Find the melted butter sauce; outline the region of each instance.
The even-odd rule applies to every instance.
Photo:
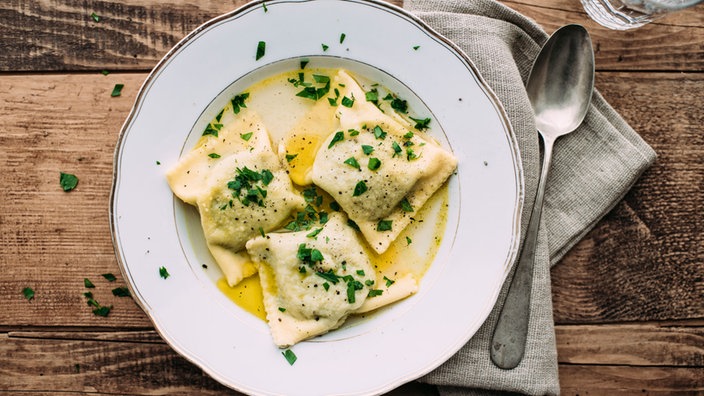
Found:
[[[335,109],[323,98],[317,101],[295,96],[303,87],[296,87],[288,80],[300,78],[299,71],[290,71],[268,78],[256,83],[246,90],[250,94],[246,106],[259,113],[270,134],[275,152],[281,143],[288,153],[297,153],[296,157],[289,162],[291,180],[297,184],[302,184],[311,168],[317,148],[334,127],[330,120]],[[385,276],[392,280],[410,274],[419,282],[432,263],[439,249],[447,221],[448,189],[446,184],[438,190],[414,216],[415,220],[407,227],[383,254],[379,255],[368,248],[369,256],[377,272],[377,279],[380,283]],[[247,312],[266,321],[262,289],[258,274],[245,279],[234,287],[230,287],[223,276],[217,283],[217,288],[232,301]],[[305,77],[307,81],[313,81],[312,74],[333,76],[337,70],[323,69],[305,69]],[[372,82],[360,80],[360,83],[367,91]],[[327,194],[323,194],[326,198],[326,206],[328,202]]]

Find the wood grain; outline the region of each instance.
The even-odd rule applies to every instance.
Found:
[[[646,172],[626,196],[552,271],[554,294],[554,316],[557,323],[572,323],[662,320],[704,317],[704,217],[704,136],[701,132],[704,116],[700,107],[704,78],[702,74],[677,75],[666,73],[649,73],[647,78],[638,73],[600,73],[596,83],[603,95],[657,152],[658,158],[654,166]]]
[[[201,24],[216,16],[231,11],[247,2],[243,0],[194,2],[187,0],[174,0],[153,3],[142,0],[119,1],[109,0],[86,3],[80,0],[42,1],[11,0],[0,3],[0,28],[4,29],[3,40],[0,45],[3,55],[0,59],[0,71],[134,70],[149,71],[162,56],[182,38]],[[623,70],[704,71],[704,14],[697,8],[684,11],[635,31],[619,32],[608,30],[589,20],[578,1],[555,0],[548,6],[527,2],[505,1],[508,6],[535,19],[550,33],[563,24],[578,23],[585,25],[592,35],[597,59],[597,67],[601,70]],[[101,17],[98,23],[91,18],[92,12]],[[395,5],[401,5],[402,1],[394,0]]]
[[[159,394],[168,395],[196,393],[208,395],[237,394],[208,377],[201,370],[178,355],[162,341],[154,331],[121,331],[111,332],[90,331],[74,332],[48,331],[0,333],[0,365],[3,369],[0,379],[0,391],[41,393],[53,391],[102,394]],[[557,326],[556,331],[558,344],[562,393],[568,395],[584,394],[585,388],[596,394],[697,394],[704,389],[704,328],[700,322],[690,326],[685,323],[666,327],[654,324],[593,326]],[[388,395],[427,396],[437,394],[433,387],[412,382]]]
[[[112,297],[110,289],[123,284],[113,252],[107,211],[111,183],[114,144],[145,74],[35,74],[31,79],[21,75],[0,76],[0,113],[4,114],[4,128],[0,136],[0,173],[5,187],[0,190],[0,227],[0,304],[7,308],[0,311],[1,326],[119,326],[141,328],[151,324],[132,300]],[[704,124],[704,115],[697,104],[704,78],[701,74],[601,73],[596,84],[635,129],[645,131],[645,139],[655,147],[661,157],[611,213],[553,269],[555,320],[559,323],[588,323],[704,317],[704,220],[700,214],[703,206],[704,152],[700,125]],[[83,279],[87,277],[96,283],[95,297],[102,304],[115,306],[108,318],[95,317],[85,303]],[[78,189],[65,194],[58,185],[59,171],[74,173],[80,178]],[[20,290],[30,286],[38,293],[32,302],[24,301]],[[126,84],[121,97],[109,97],[115,83]],[[99,275],[110,272],[120,277],[113,285]],[[650,98],[659,98],[657,107]]]

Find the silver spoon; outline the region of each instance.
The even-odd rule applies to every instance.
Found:
[[[537,128],[544,144],[544,155],[539,183],[524,243],[510,287],[496,326],[490,348],[491,360],[499,367],[505,369],[515,368],[521,361],[524,355],[530,311],[529,307],[538,231],[542,209],[546,182],[551,162],[553,145],[557,138],[573,131],[581,124],[588,110],[593,90],[594,76],[594,56],[591,40],[586,29],[579,25],[568,25],[556,30],[543,47],[535,61],[528,79],[526,89],[535,114]]]

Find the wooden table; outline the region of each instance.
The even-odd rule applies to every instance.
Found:
[[[154,331],[150,321],[132,299],[112,296],[110,289],[124,285],[113,251],[108,215],[114,148],[122,125],[148,72],[173,44],[204,21],[239,5],[240,1],[130,0],[101,2],[14,0],[0,2],[0,264],[0,394],[28,392],[35,394],[228,394],[228,390],[171,350]],[[593,36],[597,62],[596,87],[658,153],[658,161],[614,209],[553,269],[553,290],[561,385],[564,394],[704,394],[704,110],[704,8],[700,6],[629,33],[605,30],[589,20],[576,0],[505,1],[511,7],[539,22],[549,32],[566,23],[583,23]],[[84,278],[94,281],[94,299],[114,306],[108,317],[95,316],[86,304]],[[77,190],[65,194],[58,185],[60,171],[76,174],[80,180]],[[433,388],[410,383],[395,394],[433,394]],[[125,84],[121,97],[110,97],[115,83]],[[28,286],[36,292],[29,302],[21,291]],[[113,283],[100,276],[106,273],[118,275]]]

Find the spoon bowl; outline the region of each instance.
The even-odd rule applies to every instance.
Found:
[[[591,40],[586,29],[579,25],[568,25],[559,29],[550,37],[541,50],[534,63],[527,82],[526,88],[535,116],[536,126],[543,141],[544,150],[542,167],[534,204],[522,248],[506,298],[495,328],[490,348],[490,356],[495,365],[504,369],[512,369],[519,365],[524,355],[530,315],[530,298],[533,280],[533,272],[538,233],[546,183],[551,162],[553,146],[557,138],[573,131],[582,123],[590,105],[594,82],[594,57]]]

